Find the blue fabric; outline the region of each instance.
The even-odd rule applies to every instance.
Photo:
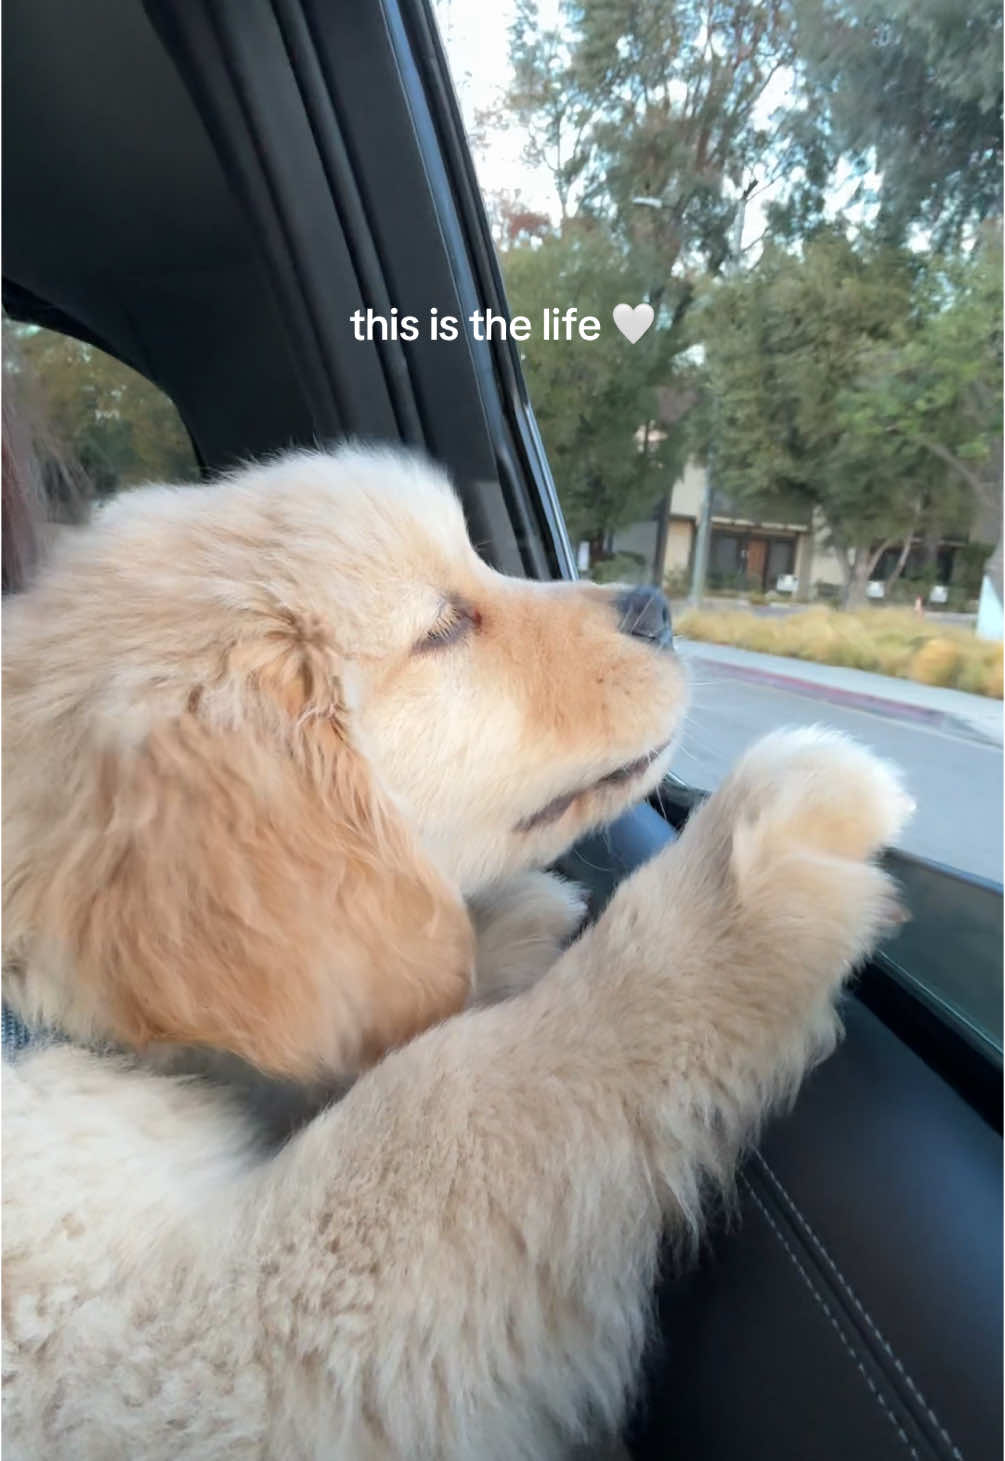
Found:
[[[2,1054],[4,1059],[9,1058],[32,1042],[29,1030],[20,1019],[5,1004],[2,1008]]]

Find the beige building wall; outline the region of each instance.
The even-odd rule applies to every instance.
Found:
[[[668,526],[664,564],[665,574],[685,572],[689,566],[694,529],[693,524],[689,521],[671,520]]]
[[[808,600],[812,591],[813,579],[813,540],[811,534],[804,533],[797,536],[794,573],[798,581],[797,597],[801,600]]]
[[[706,473],[703,467],[694,462],[688,462],[680,479],[674,484],[670,508],[671,514],[697,519],[700,515],[706,484]]]
[[[814,512],[812,533],[797,532],[796,574],[800,580],[800,593],[811,594],[815,584],[820,583],[841,587],[844,582],[840,561],[836,551],[826,543],[826,525],[821,513]],[[672,491],[671,514],[698,520],[701,511],[706,481],[705,468],[690,461]],[[668,533],[666,567],[668,573],[687,566],[693,529],[691,524],[671,521]]]
[[[839,557],[835,549],[826,543],[826,522],[822,515],[816,510],[813,521],[812,548],[812,559],[810,577],[808,586],[811,590],[814,584],[821,583],[831,586],[844,587],[844,577]]]

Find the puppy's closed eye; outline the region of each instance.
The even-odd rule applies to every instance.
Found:
[[[444,601],[436,622],[426,635],[416,642],[413,652],[424,653],[444,648],[462,639],[479,626],[480,616],[477,610],[459,596],[453,596]]]

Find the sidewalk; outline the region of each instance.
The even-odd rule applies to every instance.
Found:
[[[735,678],[832,703],[843,704],[889,717],[928,723],[931,727],[998,745],[1003,743],[1003,702],[957,690],[925,685],[914,681],[798,659],[765,654],[701,641],[689,641],[677,636],[675,645],[682,658],[696,667],[712,670],[720,676]]]
[[[750,599],[742,596],[710,595],[703,600],[702,609],[718,612],[741,611],[760,618],[784,618],[806,611],[809,605],[797,600],[774,600],[767,603],[751,603]],[[954,624],[972,627],[977,621],[977,612],[952,611],[929,605],[925,611],[925,619],[931,624]],[[675,622],[693,607],[686,596],[671,596],[672,615]],[[910,604],[873,604],[873,612],[880,614],[890,611],[904,611],[910,608]]]

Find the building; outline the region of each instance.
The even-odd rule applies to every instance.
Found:
[[[803,503],[781,499],[763,503],[755,517],[749,507],[737,507],[722,491],[713,490],[706,583],[709,588],[747,593],[788,592],[803,598],[837,598],[845,584],[839,554],[828,542],[825,522],[819,512],[809,513]],[[706,469],[692,461],[673,487],[665,536],[662,579],[681,590],[690,580],[699,520],[706,490]],[[659,543],[661,504],[651,520],[617,531],[612,544],[615,552],[635,554],[651,573]],[[944,586],[952,579],[955,551],[966,540],[962,538],[940,542],[936,555],[936,580]],[[874,597],[882,597],[882,585],[896,566],[902,546],[897,544],[883,552],[873,572]],[[908,581],[923,564],[924,549],[920,543],[912,547],[902,573]]]
[[[776,589],[779,579],[798,580],[800,585],[820,584],[838,591],[844,582],[836,553],[824,544],[823,524],[814,525],[802,505],[781,502],[765,506],[756,518],[738,509],[719,491],[713,493],[707,576],[708,587],[765,592]],[[673,584],[689,580],[707,479],[705,469],[692,461],[672,489],[663,563],[663,577]],[[614,534],[614,551],[639,554],[651,565],[656,552],[659,524],[656,518],[647,523],[634,524]]]

